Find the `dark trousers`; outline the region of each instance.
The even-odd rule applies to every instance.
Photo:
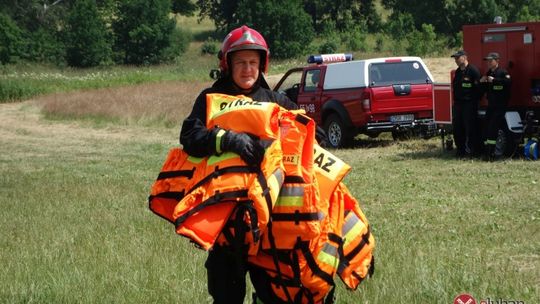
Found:
[[[213,304],[242,304],[244,300],[246,288],[247,256],[236,254],[233,247],[216,245],[209,253],[205,266],[207,270],[208,291],[214,300]]]
[[[503,124],[504,120],[505,112],[506,112],[505,107],[488,107],[486,113],[484,132],[484,140],[487,141],[487,140],[494,141],[498,138],[498,131]]]
[[[452,123],[453,127],[454,140],[457,148],[457,153],[463,155],[469,154],[474,155],[478,153],[480,141],[479,139],[478,124],[478,106],[476,102],[468,101],[470,102],[459,102],[455,101],[453,108],[453,119]]]

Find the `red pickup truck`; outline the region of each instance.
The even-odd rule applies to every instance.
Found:
[[[400,138],[414,130],[425,135],[436,130],[433,120],[433,110],[432,91],[433,77],[420,57],[399,57],[352,60],[352,54],[311,55],[308,60],[309,66],[290,69],[275,86],[274,90],[285,94],[326,130],[330,146],[337,148],[347,146],[357,134],[365,134],[371,137],[376,137],[382,132],[392,132],[394,139]]]

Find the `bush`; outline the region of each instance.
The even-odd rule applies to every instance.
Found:
[[[67,19],[66,27],[64,32],[66,51],[66,60],[69,65],[79,67],[90,67],[110,63],[112,53],[110,35],[109,35],[105,24],[101,18],[94,0],[81,0],[76,1]]]
[[[27,51],[23,54],[23,58],[28,59],[29,61],[45,63],[53,63],[59,65],[65,65],[65,47],[57,32],[49,30],[41,26],[37,31],[29,32],[26,34],[28,38],[26,46],[27,46]]]
[[[201,48],[201,54],[204,54],[215,55],[219,52],[219,48],[220,48],[216,40],[209,38],[203,44]]]
[[[382,52],[384,49],[385,44],[384,43],[384,36],[381,34],[379,34],[376,36],[376,40],[375,45],[376,43],[375,50],[377,52]]]
[[[367,51],[367,46],[366,42],[367,34],[358,26],[354,26],[349,31],[341,33],[341,39],[344,44],[349,51],[360,51],[364,52]]]
[[[190,32],[183,31],[177,28],[175,28],[170,36],[170,40],[169,45],[163,52],[161,58],[162,56],[162,61],[171,61],[177,58],[186,51],[189,45],[192,40],[192,36]]]
[[[408,35],[408,39],[409,45],[406,49],[407,53],[411,55],[419,56],[423,56],[437,52],[439,48],[437,41],[437,37],[434,31],[434,27],[430,24],[422,24],[422,31],[414,31]]]
[[[232,26],[236,27],[245,24],[253,27],[263,35],[270,47],[273,58],[292,58],[301,55],[306,55],[306,47],[310,44],[314,37],[314,33],[311,24],[311,17],[304,11],[301,0],[288,1],[278,0],[245,0],[240,2],[237,14],[238,22]]]
[[[336,53],[338,50],[338,44],[333,41],[328,41],[324,43],[319,47],[319,53],[324,54],[329,54]]]
[[[118,5],[117,17],[113,23],[113,29],[116,37],[114,46],[114,50],[118,53],[122,63],[129,64],[151,64],[158,63],[168,60],[165,58],[167,48],[171,45],[171,36],[175,28],[176,21],[169,16],[171,3],[170,0],[154,0],[150,1],[142,0],[127,0],[125,1],[120,1]]]
[[[23,37],[23,33],[20,29],[11,18],[3,13],[0,13],[0,63],[4,64],[16,62],[19,56],[22,52],[22,50],[24,43]]]

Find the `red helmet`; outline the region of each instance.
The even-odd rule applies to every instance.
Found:
[[[229,68],[228,63],[228,57],[229,53],[240,50],[259,50],[262,55],[261,60],[261,71],[267,74],[269,57],[269,50],[266,42],[263,36],[258,32],[245,25],[231,31],[225,38],[218,56],[220,60],[219,66],[222,72],[226,72]]]

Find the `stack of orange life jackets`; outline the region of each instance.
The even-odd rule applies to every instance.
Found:
[[[356,201],[342,181],[351,168],[337,157],[315,144],[315,123],[301,111],[288,111],[273,103],[252,101],[249,97],[218,94],[207,94],[207,128],[220,127],[257,136],[264,144],[266,151],[260,168],[248,167],[236,153],[228,152],[205,158],[193,158],[179,148],[172,148],[152,188],[148,206],[156,214],[175,224],[177,233],[186,237],[205,250],[210,250],[215,243],[230,243],[239,238],[249,246],[248,258],[252,281],[256,289],[270,290],[273,298],[272,303],[332,303],[335,278],[336,273],[349,289],[356,289],[360,282],[374,270],[373,250],[375,242],[367,220]],[[232,219],[241,219],[247,228],[241,229],[229,224]]]

